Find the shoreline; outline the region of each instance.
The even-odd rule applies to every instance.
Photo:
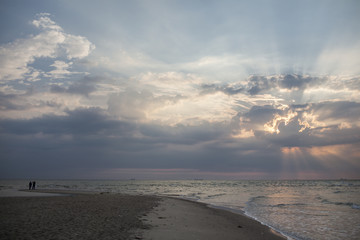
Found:
[[[158,197],[164,198],[168,198],[183,201],[187,201],[191,203],[202,205],[210,209],[214,209],[219,211],[223,211],[228,213],[241,216],[257,222],[264,226],[268,228],[271,233],[281,237],[281,239],[293,239],[293,237],[289,236],[288,235],[273,227],[267,224],[248,214],[244,211],[222,206],[210,204],[209,203],[201,202],[197,200],[189,198],[182,197],[177,195],[175,196],[167,196],[161,195]]]
[[[37,189],[32,193],[59,194],[54,196],[20,197],[0,197],[1,228],[0,239],[12,236],[17,236],[30,239],[35,237],[39,239],[55,238],[80,239],[142,239],[149,240],[154,239],[158,240],[165,239],[205,239],[209,240],[222,239],[287,239],[285,236],[266,225],[244,214],[237,213],[214,207],[205,203],[197,202],[185,199],[161,196],[133,195],[110,193],[49,190]]]
[[[272,233],[281,237],[284,239],[294,239],[279,230],[267,224],[248,214],[244,211],[226,207],[215,205],[199,202],[195,201],[190,199],[190,200],[182,198],[179,199],[182,199],[187,200],[191,202],[197,203],[204,204],[209,208],[212,208],[217,209],[221,211],[229,212],[229,213],[246,217],[256,221],[257,222],[269,228],[269,229]]]
[[[161,197],[159,205],[142,219],[154,226],[149,230],[142,231],[145,240],[178,240],[182,239],[195,240],[238,239],[251,239],[255,240],[266,239],[273,240],[287,239],[287,237],[279,232],[249,216],[245,215],[245,213],[235,212],[223,209],[204,203],[181,198],[169,197]]]

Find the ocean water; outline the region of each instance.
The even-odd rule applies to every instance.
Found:
[[[327,181],[300,181],[296,180],[288,181],[210,181],[206,180],[166,181],[112,181],[108,180],[104,181],[60,180],[43,180],[37,182],[37,187],[43,189],[59,189],[136,194],[152,194],[178,197],[206,203],[212,206],[236,212],[241,212],[269,226],[285,235],[290,239],[360,239],[360,181],[351,180]],[[0,193],[13,189],[24,189],[27,185],[27,181],[10,181],[0,181]]]

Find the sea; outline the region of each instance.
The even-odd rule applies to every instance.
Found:
[[[360,180],[278,180],[247,180],[235,181],[185,180],[159,181],[121,180],[37,180],[37,188],[42,189],[76,190],[85,191],[119,193],[170,196],[205,203],[211,207],[218,208],[240,214],[244,214],[270,227],[284,235],[289,239],[360,239]],[[0,180],[0,193],[22,189],[26,189],[28,181],[20,180]]]

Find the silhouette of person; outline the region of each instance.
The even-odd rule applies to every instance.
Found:
[[[32,182],[30,180],[29,185],[29,190],[33,189],[32,188]]]
[[[34,180],[32,183],[32,190],[35,190],[36,182]]]

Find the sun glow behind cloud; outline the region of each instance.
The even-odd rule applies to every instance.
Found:
[[[353,151],[353,145],[349,144],[342,144],[340,145],[312,147],[283,147],[281,151],[283,155],[283,162],[284,176],[292,172],[295,174],[298,179],[305,179],[309,177],[308,174],[310,174],[311,178],[316,178],[320,179],[325,178],[341,178],[345,177],[350,178],[356,177],[356,171],[348,171],[344,169],[353,168],[357,169],[360,165],[360,163],[353,159],[359,159],[360,156],[358,151]],[[318,170],[314,169],[313,165],[309,160],[308,162],[309,156],[313,157],[316,161],[318,165]]]

